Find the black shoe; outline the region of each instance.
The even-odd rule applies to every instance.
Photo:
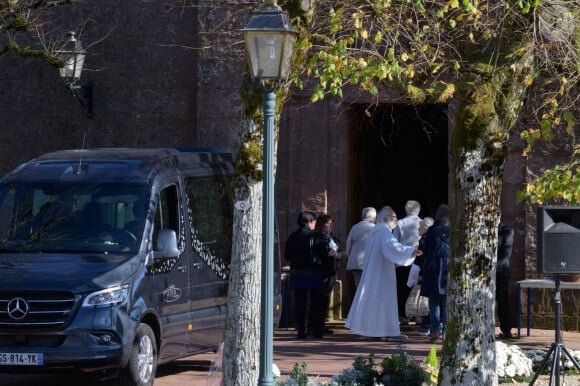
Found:
[[[334,332],[333,330],[326,328],[323,331],[324,334],[333,334]]]
[[[302,340],[306,339],[307,338],[307,334],[305,333],[298,333],[297,335],[297,339]]]
[[[501,339],[513,339],[514,337],[514,335],[510,333],[512,332],[504,333],[503,332],[499,334],[498,338]]]
[[[321,334],[314,334],[314,338],[317,339],[323,339],[323,335]]]

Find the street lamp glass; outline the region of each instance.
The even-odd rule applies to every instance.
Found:
[[[269,2],[253,13],[247,27],[243,30],[250,69],[252,79],[256,81],[267,81],[269,80],[277,82],[284,81],[288,78],[290,63],[296,38],[297,32],[291,28],[291,24],[287,13],[276,4]]]
[[[83,49],[80,41],[76,39],[76,34],[73,32],[68,32],[69,39],[62,50],[57,51],[56,54],[65,64],[59,69],[60,75],[65,81],[67,85],[71,85],[77,82],[80,78],[86,55],[86,50]]]
[[[274,31],[276,32],[246,31],[246,41],[249,61],[252,79],[257,80],[286,80],[289,73],[290,60],[292,55],[295,39],[295,35],[284,32]]]

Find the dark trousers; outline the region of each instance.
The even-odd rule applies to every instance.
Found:
[[[405,305],[411,290],[407,285],[408,278],[411,267],[409,266],[401,266],[396,268],[397,294],[398,311],[399,317],[406,317]]]
[[[324,325],[324,290],[298,289],[294,289],[296,314],[297,335],[304,335],[306,332],[306,319],[308,319],[308,324],[315,336],[322,336]]]
[[[325,329],[326,328],[325,323],[326,318],[328,317],[330,304],[330,300],[332,296],[334,288],[336,281],[336,277],[335,275],[330,277],[326,283],[326,287],[324,291],[323,300],[324,315],[323,316],[323,329]]]
[[[430,325],[431,334],[438,332],[445,336],[446,325],[447,319],[447,295],[437,294],[431,294],[428,296],[429,302],[429,309]]]
[[[512,325],[511,320],[511,311],[509,301],[509,293],[508,289],[509,283],[509,277],[497,276],[496,289],[497,311],[499,321],[500,329],[504,336],[508,336],[511,332]]]

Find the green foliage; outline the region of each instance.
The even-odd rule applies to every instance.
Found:
[[[401,352],[384,359],[381,363],[382,371],[379,379],[384,384],[404,384],[410,386],[420,386],[428,378],[423,368],[415,362],[409,354],[405,352]]]
[[[256,166],[262,163],[263,155],[263,150],[260,142],[253,136],[244,141],[244,145],[240,147],[236,155],[236,169],[238,173],[245,176],[249,176],[259,182],[262,178],[262,170]]]
[[[439,364],[437,356],[437,351],[435,346],[432,346],[425,361],[423,368],[425,372],[425,382],[428,384],[437,385]]]
[[[542,113],[540,119],[540,123],[539,127],[534,127],[524,130],[520,134],[520,138],[526,142],[526,147],[524,151],[525,156],[531,149],[531,147],[536,140],[541,139],[546,141],[550,141],[554,139],[554,130],[561,124],[569,135],[573,135],[574,129],[576,122],[574,115],[570,110],[560,108],[557,96],[553,96],[545,99],[541,108]],[[569,83],[566,77],[560,77],[557,83],[549,80],[544,85],[556,84],[553,86],[556,91],[556,95],[561,95],[565,94],[566,85]],[[577,69],[580,71],[580,67]]]
[[[291,372],[289,374],[289,378],[294,379],[292,380],[296,381],[298,386],[306,386],[308,383],[307,364],[308,363],[304,362],[301,364],[296,363],[293,368]]]
[[[438,368],[439,367],[437,355],[437,351],[435,346],[432,346],[425,361],[425,364],[429,365],[434,368]]]
[[[432,364],[437,365],[437,357],[436,348],[432,347],[430,354],[429,364],[425,361],[424,368],[415,362],[411,356],[403,351],[386,358],[379,364],[375,362],[373,353],[370,354],[368,358],[358,356],[353,363],[352,367],[344,370],[338,377],[333,377],[332,385],[354,386],[352,385],[365,386],[373,386],[378,384],[387,385],[424,386],[437,384],[437,367],[433,367]]]
[[[0,2],[0,32],[5,38],[0,45],[0,56],[10,51],[22,57],[44,59],[48,64],[61,68],[65,63],[57,57],[56,51],[63,43],[63,34],[59,30],[71,30],[75,28],[61,24],[60,28],[45,28],[55,19],[54,8],[72,5],[78,0],[26,1],[11,0]]]
[[[362,357],[358,356],[354,361],[353,366],[354,369],[360,372],[359,377],[357,381],[362,385],[373,385],[379,377],[379,373],[376,369],[377,365],[374,361],[374,355],[372,352],[367,360]]]
[[[520,201],[527,198],[534,204],[542,204],[547,201],[563,204],[580,205],[580,145],[576,145],[571,161],[560,165],[557,165],[553,168],[545,171],[543,176],[538,177],[528,184],[525,189],[517,193],[517,197]]]
[[[462,146],[477,143],[499,116],[510,117],[501,111],[511,111],[518,106],[505,90],[529,88],[541,79],[539,86],[547,91],[537,102],[537,122],[521,132],[520,137],[526,144],[524,155],[528,153],[536,139],[553,140],[556,127],[565,127],[569,134],[574,131],[575,121],[570,103],[562,104],[567,99],[572,101],[580,70],[580,65],[573,56],[567,57],[565,46],[546,46],[546,41],[529,41],[530,34],[524,31],[534,25],[527,17],[539,4],[539,0],[518,0],[488,12],[489,3],[480,3],[469,0],[430,3],[428,8],[419,0],[392,0],[375,2],[335,2],[327,15],[328,29],[311,34],[309,48],[316,47],[307,64],[307,75],[315,79],[311,101],[315,102],[324,99],[325,95],[341,96],[344,85],[357,85],[371,96],[377,95],[381,86],[387,86],[415,103],[444,103],[460,94],[476,101],[458,110],[456,117]],[[572,203],[579,203],[577,165],[573,162],[548,172],[517,195],[519,200],[528,196],[533,204],[550,200]],[[543,56],[535,68],[526,62],[527,53],[534,49]],[[508,141],[504,131],[487,136],[494,144]],[[501,131],[513,129],[510,119],[504,119]],[[482,45],[490,48],[487,52],[481,50]],[[501,81],[495,74],[504,75]],[[498,89],[484,89],[496,85]]]

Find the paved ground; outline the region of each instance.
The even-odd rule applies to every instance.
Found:
[[[295,340],[295,330],[277,329],[274,333],[274,361],[282,373],[282,379],[286,379],[295,364],[306,362],[309,375],[318,376],[319,381],[328,381],[334,375],[338,374],[344,369],[350,367],[357,356],[367,357],[372,351],[378,360],[397,352],[400,348],[397,344],[389,342],[371,341],[351,333],[339,324],[333,326],[335,333],[327,336],[322,340]],[[210,353],[190,357],[159,367],[154,386],[200,386],[219,385],[208,377],[209,366],[216,355]],[[1,386],[77,386],[81,384],[88,386],[86,379],[58,376],[20,376],[1,374]],[[549,350],[555,340],[554,330],[540,330],[532,329],[530,336],[526,336],[524,329],[522,338],[506,341],[510,344],[516,344],[524,348],[531,348]],[[433,344],[425,337],[414,333],[414,327],[405,332],[409,338],[400,347],[418,360],[423,360]],[[562,341],[568,350],[580,350],[580,333],[562,332]],[[541,377],[534,385],[539,386],[547,383],[546,377]],[[567,381],[567,386],[577,384]],[[440,350],[441,344],[437,343],[436,347]]]
[[[367,357],[372,351],[378,360],[398,352],[399,348],[397,344],[389,342],[371,341],[354,334],[341,327],[334,327],[335,334],[325,336],[323,340],[310,339],[305,341],[295,339],[295,330],[277,329],[274,334],[274,362],[280,369],[282,373],[282,379],[286,379],[288,374],[296,363],[306,362],[309,375],[318,376],[319,381],[329,381],[332,376],[338,374],[344,369],[350,367],[357,356]],[[187,370],[179,373],[179,381],[173,373],[169,378],[160,373],[156,380],[155,386],[176,386],[184,384],[195,386],[203,386],[212,385],[207,376],[210,362],[208,360],[205,369],[199,367],[198,371]],[[516,344],[524,348],[549,350],[555,339],[555,334],[553,330],[538,330],[532,329],[529,338],[522,329],[522,338],[505,341],[510,344]],[[433,344],[426,337],[416,334],[412,330],[407,332],[408,339],[400,347],[418,360],[424,360]],[[562,340],[568,350],[580,350],[580,333],[573,333],[563,332]],[[547,384],[547,377],[540,377],[534,385],[538,386]],[[567,381],[567,386],[579,384]],[[441,346],[439,341],[436,346],[439,350]]]

